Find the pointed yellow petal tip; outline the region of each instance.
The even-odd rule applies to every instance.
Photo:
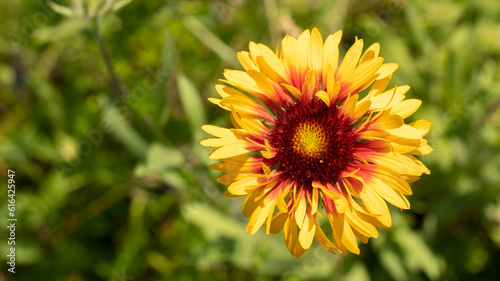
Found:
[[[271,171],[269,167],[262,162],[262,168],[265,174],[266,175],[270,175]]]
[[[330,98],[328,94],[324,91],[320,91],[315,94],[315,95],[321,99],[327,106],[330,106]]]
[[[207,128],[208,128],[212,125],[202,125],[201,127],[204,131],[208,133]]]

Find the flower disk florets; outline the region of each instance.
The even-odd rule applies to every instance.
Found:
[[[276,149],[276,155],[270,159],[278,171],[286,174],[288,178],[305,188],[310,187],[313,181],[318,181],[324,184],[337,181],[340,174],[347,169],[349,162],[354,161],[354,152],[356,141],[354,137],[353,128],[334,106],[329,108],[321,101],[313,100],[309,102],[293,104],[278,114],[277,120],[269,135],[269,144]]]

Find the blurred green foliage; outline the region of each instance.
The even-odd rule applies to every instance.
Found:
[[[500,280],[500,53],[500,2],[487,0],[437,1],[426,0],[336,1],[261,0],[169,1],[87,0],[63,1],[21,0],[0,3],[0,183],[0,218],[7,224],[7,168],[16,171],[16,272],[14,276],[7,269],[7,228],[0,232],[1,280],[156,280]],[[303,29],[317,27],[325,37],[339,29],[344,29],[342,53],[360,36],[368,44],[380,42],[384,61],[400,63],[392,83],[412,86],[409,96],[423,100],[423,105],[412,119],[425,118],[433,123],[428,139],[435,151],[422,159],[433,172],[413,185],[412,210],[402,212],[392,207],[394,228],[380,231],[380,237],[361,247],[361,255],[330,255],[316,245],[300,259],[293,258],[287,251],[281,235],[266,236],[262,231],[251,237],[245,230],[246,219],[241,216],[242,198],[226,198],[222,196],[224,188],[215,181],[219,174],[208,169],[208,150],[198,144],[205,136],[199,127],[206,122],[227,127],[229,115],[205,101],[207,97],[215,96],[214,86],[225,68],[239,68],[235,51],[247,50],[249,41],[262,42],[272,47],[277,46],[284,34],[298,35]]]

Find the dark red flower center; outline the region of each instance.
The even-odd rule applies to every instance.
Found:
[[[310,102],[293,104],[279,113],[276,122],[269,135],[270,145],[276,149],[277,153],[271,160],[274,168],[283,173],[291,180],[302,185],[309,185],[314,179],[323,183],[337,181],[341,172],[346,170],[350,162],[354,161],[353,155],[357,143],[353,132],[353,128],[335,106],[328,107],[321,101],[314,99]]]

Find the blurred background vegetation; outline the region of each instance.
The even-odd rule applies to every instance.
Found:
[[[118,0],[70,1],[21,0],[0,2],[0,217],[5,225],[7,216],[7,168],[16,171],[16,275],[7,272],[8,229],[2,226],[0,234],[1,265],[0,280],[318,280],[500,280],[500,2],[488,0],[434,1],[430,0],[310,1],[289,0],[143,1]],[[365,46],[378,41],[385,61],[400,63],[391,83],[412,86],[409,97],[423,100],[423,105],[412,119],[425,118],[433,123],[428,139],[435,152],[421,158],[433,172],[412,185],[411,210],[402,212],[392,207],[394,226],[392,230],[380,230],[380,237],[362,246],[360,255],[330,255],[315,244],[302,258],[296,259],[288,253],[281,234],[268,236],[262,231],[252,237],[244,231],[247,220],[241,216],[242,198],[224,198],[223,187],[215,181],[220,174],[209,170],[208,149],[200,147],[199,141],[206,136],[199,127],[207,122],[228,127],[228,114],[207,102],[206,98],[215,96],[214,86],[226,68],[242,69],[236,59],[236,51],[247,50],[249,41],[261,42],[274,48],[285,34],[297,35],[305,29],[317,26],[325,37],[339,29],[344,29],[342,53],[352,44],[356,36],[365,39]]]

